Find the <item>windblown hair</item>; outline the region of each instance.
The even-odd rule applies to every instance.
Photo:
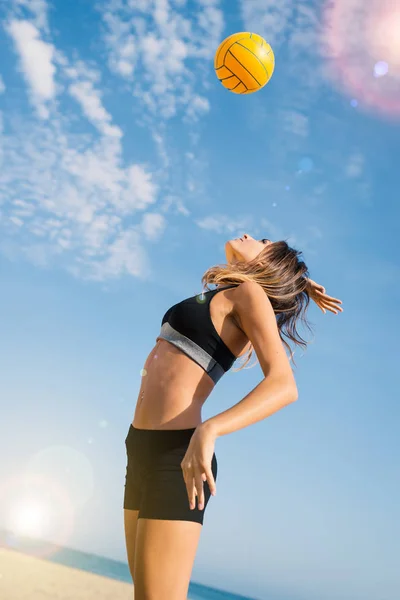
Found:
[[[306,348],[308,343],[300,335],[297,329],[299,319],[311,333],[312,329],[306,318],[306,313],[310,300],[307,288],[308,269],[304,261],[299,259],[303,253],[290,247],[286,241],[279,241],[267,245],[252,261],[217,265],[208,269],[202,277],[203,288],[209,290],[208,284],[223,285],[239,283],[250,280],[255,282],[262,286],[270,301],[276,317],[280,337],[284,345],[289,351],[291,360],[296,364],[293,358],[293,352],[285,337],[296,345]],[[246,368],[255,348],[251,347],[244,364],[237,371]]]

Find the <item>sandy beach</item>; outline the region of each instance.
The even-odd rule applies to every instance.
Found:
[[[0,548],[0,600],[134,600],[133,584],[113,580],[106,577],[57,564],[11,550]]]

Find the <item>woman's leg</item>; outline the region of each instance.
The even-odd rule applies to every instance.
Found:
[[[139,518],[137,527],[134,569],[133,579],[134,583],[135,600],[186,600],[191,575],[202,527],[201,523],[186,521]]]
[[[126,546],[128,563],[130,572],[133,580],[134,568],[135,556],[136,536],[139,510],[124,509],[124,525]]]
[[[131,428],[127,445],[128,461],[124,505],[132,536],[135,527],[135,541],[130,540],[130,563],[135,593],[135,600],[186,600],[191,575],[206,508],[211,495],[208,484],[204,481],[204,507],[199,511],[197,503],[194,509],[190,510],[187,489],[180,466],[195,429],[177,430],[140,430]],[[217,461],[214,453],[211,466],[215,481],[217,478]],[[137,523],[133,523],[137,509],[139,509]]]

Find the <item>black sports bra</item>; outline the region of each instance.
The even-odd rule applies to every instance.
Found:
[[[165,314],[162,320],[162,327],[158,337],[166,340],[180,349],[205,370],[216,384],[219,380],[232,366],[237,357],[233,354],[220,337],[212,322],[210,314],[210,302],[214,295],[223,289],[231,288],[240,284],[232,284],[217,289],[204,292],[199,295],[188,298],[172,306]]]

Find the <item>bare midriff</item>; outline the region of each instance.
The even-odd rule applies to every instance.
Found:
[[[157,343],[149,355],[143,367],[141,383],[133,422],[133,426],[142,429],[183,429],[195,427],[201,422],[201,410],[205,401],[214,387],[214,383],[204,370],[181,350],[166,340],[157,339]]]
[[[132,425],[139,429],[185,429],[197,427],[202,421],[201,411],[204,404],[215,385],[208,373],[181,350],[166,340],[157,337],[156,344],[148,356],[142,368],[142,378]],[[232,295],[235,291],[229,290],[218,292],[212,300],[210,310],[213,322],[220,336],[222,328],[224,332],[223,339],[235,356],[243,355],[248,341],[229,313],[232,307]]]

